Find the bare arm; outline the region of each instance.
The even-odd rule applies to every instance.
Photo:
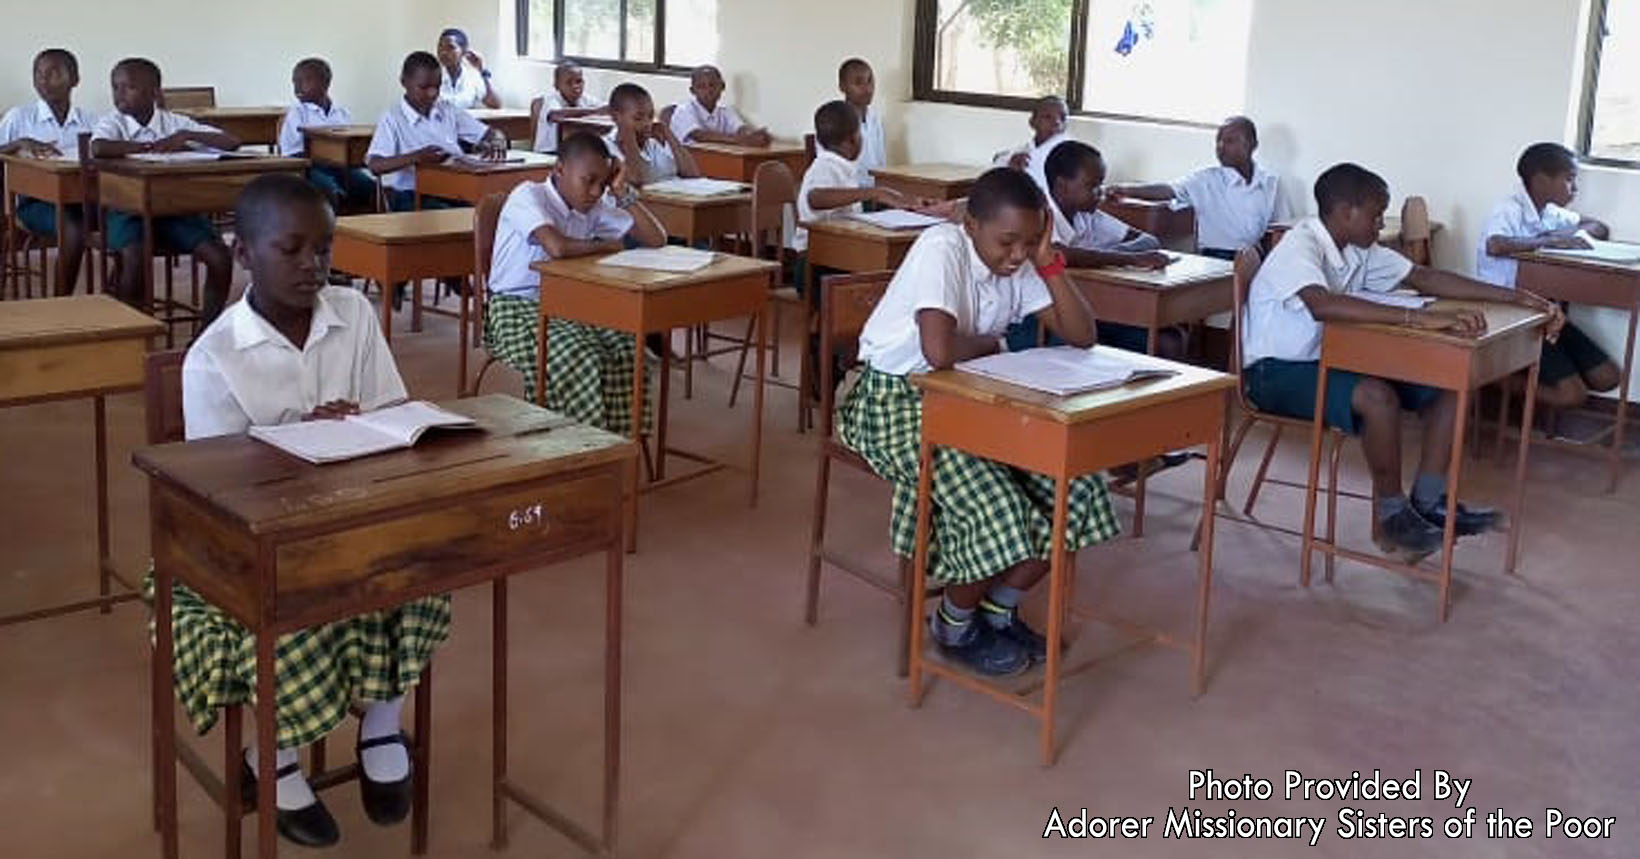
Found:
[[[221,131],[207,131],[193,130],[174,133],[154,143],[152,147],[154,151],[165,152],[182,151],[189,148],[192,143],[225,151],[237,150],[241,145],[241,141],[237,136]]]
[[[922,354],[934,370],[948,369],[958,362],[995,353],[1000,350],[997,338],[962,334],[957,331],[955,318],[943,310],[928,308],[917,311],[916,317]]]
[[[1080,348],[1092,347],[1096,341],[1095,317],[1083,293],[1073,285],[1063,272],[1044,279],[1054,303],[1037,314],[1041,322],[1052,332],[1071,345]]]
[[[655,248],[665,246],[668,238],[664,227],[656,216],[639,201],[628,210],[634,220],[633,226],[628,234],[644,247]]]
[[[921,202],[892,189],[884,187],[850,188],[838,187],[813,188],[808,192],[807,201],[810,208],[817,211],[830,210],[864,202],[875,202],[884,206],[894,208],[917,208]]]
[[[34,140],[24,137],[0,146],[0,154],[21,154],[39,157],[56,157],[62,154],[56,145],[51,143]]]
[[[1173,200],[1176,196],[1171,185],[1164,183],[1152,183],[1148,184],[1125,184],[1111,186],[1108,190],[1114,196],[1161,202]]]
[[[1448,312],[1391,307],[1343,294],[1333,293],[1318,284],[1302,288],[1298,293],[1314,319],[1320,322],[1337,322],[1367,324],[1405,325],[1426,330],[1447,331],[1468,336],[1476,336],[1485,332],[1485,319],[1479,312],[1471,310]]]
[[[1609,227],[1603,222],[1597,219],[1591,218],[1583,218],[1578,225],[1578,229],[1586,231],[1596,239],[1605,240],[1609,239],[1610,233]]]
[[[531,235],[547,252],[554,259],[560,259],[616,252],[623,249],[623,243],[618,240],[583,240],[567,238],[553,226],[544,224],[533,231]]]
[[[1100,268],[1129,266],[1153,270],[1164,268],[1171,262],[1171,258],[1165,253],[1158,251],[1146,251],[1140,252],[1113,250],[1090,250],[1074,248],[1062,248],[1070,268]]]
[[[684,144],[678,140],[667,123],[657,123],[656,128],[665,143],[670,147],[677,165],[679,176],[683,178],[696,178],[702,175],[701,171],[692,154]]]
[[[441,147],[431,145],[395,156],[372,156],[367,159],[366,167],[373,175],[380,176],[420,164],[440,163],[449,155]]]
[[[1556,233],[1549,233],[1530,237],[1516,237],[1501,235],[1492,235],[1487,238],[1485,247],[1487,255],[1500,257],[1529,252],[1545,248],[1564,248],[1579,249],[1588,247],[1588,243],[1575,235]]]
[[[104,139],[92,141],[92,155],[97,158],[117,158],[124,157],[130,154],[150,151],[154,148],[153,144],[145,142],[110,140]]]

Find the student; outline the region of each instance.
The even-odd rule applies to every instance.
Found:
[[[441,73],[440,98],[464,109],[487,108],[500,108],[503,103],[491,84],[492,72],[485,68],[481,55],[469,49],[468,37],[462,29],[448,28],[441,32],[436,48]]]
[[[1485,331],[1485,318],[1476,312],[1400,308],[1375,303],[1362,296],[1409,286],[1424,294],[1452,299],[1512,303],[1552,313],[1550,337],[1561,322],[1557,306],[1529,293],[1495,288],[1455,274],[1416,265],[1402,255],[1376,244],[1390,196],[1384,180],[1355,163],[1332,166],[1318,178],[1314,189],[1319,215],[1299,222],[1272,251],[1252,282],[1243,322],[1243,377],[1248,397],[1262,410],[1307,420],[1314,416],[1322,324],[1333,321],[1400,325],[1473,337]],[[1457,398],[1455,393],[1336,370],[1330,371],[1323,417],[1328,425],[1360,436],[1373,483],[1373,539],[1385,553],[1414,563],[1440,548],[1446,519],[1449,464]],[[1402,490],[1401,411],[1418,411],[1423,423],[1421,456],[1410,498]],[[1496,511],[1458,505],[1455,532],[1462,537],[1493,529],[1500,519]]]
[[[95,116],[72,104],[72,91],[80,84],[77,57],[63,48],[42,50],[34,59],[32,70],[33,84],[39,99],[33,104],[11,108],[0,120],[0,154],[18,154],[43,158],[78,158],[79,134],[92,132]],[[84,253],[85,235],[83,211],[79,204],[64,206],[62,246],[58,248],[56,295],[63,296],[74,292]],[[39,236],[57,238],[57,208],[49,202],[19,195],[15,207],[17,219],[30,233]]]
[[[185,358],[181,377],[185,425],[189,440],[242,433],[251,427],[339,417],[384,406],[404,398],[407,393],[369,302],[356,290],[325,286],[335,218],[321,192],[298,177],[276,174],[256,178],[242,193],[236,209],[235,257],[252,277],[244,296],[199,336]],[[399,721],[404,699],[450,628],[450,598],[438,596],[281,636],[277,644],[277,755],[274,765],[278,832],[291,842],[310,847],[334,845],[341,837],[335,820],[304,778],[298,759],[299,749],[330,733],[359,701],[366,707],[357,732],[361,800],[368,818],[381,825],[402,821],[412,806],[411,759]],[[226,614],[182,584],[173,585],[176,694],[201,735],[211,729],[220,708],[248,703],[255,684],[254,638]],[[242,791],[248,800],[267,784],[253,746],[247,750]]]
[[[1026,172],[1041,185],[1045,184],[1043,165],[1048,153],[1060,142],[1065,139],[1068,119],[1068,110],[1063,98],[1055,94],[1040,98],[1033,108],[1028,121],[1033,134],[1031,140],[1017,148],[997,153],[993,159],[994,166],[1005,166]]]
[[[920,396],[906,376],[996,352],[1005,329],[1033,312],[1067,343],[1089,348],[1096,340],[1093,315],[1081,293],[1066,279],[1064,257],[1053,248],[1046,202],[1038,186],[1017,170],[994,169],[981,176],[972,189],[963,223],[931,226],[914,243],[864,327],[858,347],[864,373],[846,397],[839,412],[841,439],[895,486],[891,530],[893,550],[902,557],[913,556],[920,427]],[[945,595],[928,621],[936,644],[952,659],[983,675],[1019,673],[1046,656],[1046,641],[1019,618],[1017,608],[1023,594],[1046,574],[1052,537],[1053,480],[953,450],[940,449],[934,461],[930,573]],[[1092,475],[1072,481],[1065,539],[1071,551],[1115,537],[1119,528],[1101,478]]]
[[[554,70],[554,89],[543,100],[534,141],[534,149],[539,152],[557,152],[559,139],[559,123],[564,120],[609,113],[608,107],[585,95],[584,75],[580,67],[572,62],[566,61],[558,64]]]
[[[849,106],[855,111],[859,119],[861,138],[860,154],[855,160],[860,170],[860,186],[871,186],[875,180],[869,171],[887,166],[885,135],[881,112],[871,110],[875,89],[874,72],[868,62],[859,58],[849,58],[839,66],[839,88]]]
[[[747,124],[734,108],[721,102],[725,84],[720,71],[713,65],[702,65],[692,70],[689,90],[693,98],[689,101],[678,105],[673,109],[670,124],[673,135],[679,140],[685,142],[725,143],[757,147],[768,147],[773,139],[766,129]]]
[[[228,151],[240,147],[239,138],[158,106],[162,80],[159,67],[145,58],[127,58],[115,65],[111,74],[112,98],[116,110],[103,116],[96,124],[92,135],[94,157],[115,158],[146,152],[164,153],[206,148]],[[153,219],[155,247],[193,255],[206,269],[200,326],[207,326],[222,312],[232,280],[232,257],[211,222],[202,215],[161,217]],[[141,218],[132,213],[109,210],[106,214],[106,244],[120,255],[115,292],[120,299],[142,309],[145,271],[153,262],[143,256]]]
[[[625,182],[623,163],[611,155],[601,138],[580,132],[563,141],[553,173],[546,181],[522,183],[512,190],[501,212],[495,239],[485,319],[487,346],[495,356],[523,375],[527,399],[535,398],[540,276],[530,266],[535,262],[620,251],[628,239],[642,247],[659,247],[666,243],[665,229]],[[629,334],[555,317],[548,322],[548,373],[544,404],[579,421],[627,436],[632,431],[630,410],[634,376],[634,338]],[[646,373],[644,416],[647,429],[655,388],[651,373]]]
[[[861,153],[862,137],[858,114],[847,102],[830,101],[815,111],[816,157],[804,173],[797,197],[797,225],[790,245],[799,252],[806,251],[808,234],[802,223],[829,219],[863,211],[862,203],[869,202],[892,208],[917,208],[927,202],[913,199],[892,188],[862,185],[857,159]]]
[[[1239,249],[1259,245],[1271,225],[1289,217],[1287,204],[1280,190],[1277,177],[1256,164],[1252,157],[1258,146],[1257,129],[1251,119],[1233,115],[1218,127],[1215,149],[1218,164],[1202,168],[1170,184],[1117,185],[1108,189],[1115,196],[1158,201],[1176,200],[1179,204],[1193,208],[1196,218],[1198,254],[1232,261]]]
[[[306,140],[302,130],[312,127],[340,126],[353,124],[351,113],[344,107],[333,102],[329,93],[333,73],[328,63],[321,58],[308,58],[297,62],[292,73],[292,84],[296,100],[284,117],[279,132],[280,153],[289,157],[306,157]],[[370,174],[361,168],[349,168],[312,164],[307,171],[308,180],[325,193],[333,209],[339,212],[351,208],[374,209],[375,183]]]
[[[412,210],[415,206],[415,167],[420,164],[435,164],[462,153],[462,144],[475,145],[487,157],[498,158],[504,154],[507,144],[501,133],[480,122],[464,109],[440,98],[439,60],[424,51],[410,53],[403,62],[400,81],[404,91],[403,98],[383,115],[377,126],[367,152],[367,167],[372,174],[381,177],[389,209],[396,212]],[[463,205],[443,198],[423,196],[422,208],[448,208]]]
[[[1538,143],[1528,147],[1518,159],[1517,172],[1522,183],[1492,210],[1482,229],[1476,260],[1476,278],[1507,288],[1514,288],[1518,264],[1512,255],[1545,248],[1584,248],[1590,245],[1575,232],[1581,230],[1600,240],[1610,236],[1605,223],[1584,217],[1566,208],[1577,195],[1577,168],[1574,153],[1557,143]],[[1581,330],[1567,321],[1556,342],[1545,341],[1541,360],[1538,402],[1549,407],[1567,409],[1581,407],[1590,391],[1612,391],[1621,383],[1620,371],[1609,356]]]
[[[677,177],[692,178],[702,175],[693,157],[667,124],[656,121],[653,100],[647,91],[637,84],[623,83],[614,88],[610,96],[610,111],[616,127],[604,139],[612,154],[629,165],[623,174],[627,181],[638,186]]]

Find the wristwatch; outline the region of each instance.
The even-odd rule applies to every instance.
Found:
[[[629,185],[626,192],[615,199],[615,205],[621,209],[628,209],[640,199],[639,189]]]
[[[486,68],[480,71],[481,77],[487,80],[491,79],[493,74],[491,70]]]

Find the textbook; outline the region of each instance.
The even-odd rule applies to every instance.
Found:
[[[1396,308],[1413,309],[1420,309],[1436,300],[1435,297],[1405,291],[1375,292],[1362,290],[1349,292],[1348,296],[1373,303]]]
[[[1596,239],[1584,231],[1579,231],[1576,235],[1589,243],[1590,247],[1583,249],[1555,248],[1543,248],[1540,252],[1546,254],[1606,263],[1626,265],[1640,263],[1640,245]]]
[[[696,178],[675,178],[647,184],[641,189],[646,193],[669,194],[690,197],[712,197],[738,194],[748,191],[749,187],[743,183],[703,177]]]
[[[469,154],[464,154],[453,156],[448,160],[455,164],[467,167],[480,168],[508,164],[520,164],[525,163],[527,159],[521,155],[509,152],[506,156],[495,159],[486,158],[479,155]]]
[[[921,229],[945,222],[940,218],[908,210],[892,209],[885,209],[880,211],[865,213],[850,213],[847,217],[889,230],[902,230]]]
[[[711,264],[716,258],[716,253],[678,246],[664,246],[659,248],[636,248],[615,253],[598,260],[598,264],[603,265],[680,273],[694,272]]]
[[[1059,396],[1116,388],[1137,381],[1170,377],[1177,374],[1175,370],[1153,367],[1142,367],[1122,356],[1122,352],[1109,347],[1079,348],[1061,345],[995,354],[955,364],[955,369]]]
[[[314,464],[339,462],[393,450],[411,448],[427,431],[435,429],[477,429],[476,423],[471,419],[422,401],[411,401],[337,420],[324,419],[249,428],[249,436]]]
[[[160,163],[197,163],[221,160],[223,153],[213,150],[203,151],[157,152],[144,152],[132,153],[126,157],[133,160]]]

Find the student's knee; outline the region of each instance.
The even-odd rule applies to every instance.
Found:
[[[1600,392],[1608,392],[1617,388],[1621,381],[1620,369],[1611,361],[1604,361],[1585,372],[1582,378],[1588,390]]]
[[[1386,381],[1375,378],[1364,378],[1357,383],[1352,394],[1351,403],[1352,409],[1369,422],[1374,422],[1398,419],[1399,407],[1399,399],[1393,387]]]
[[[1545,407],[1559,409],[1573,409],[1581,407],[1587,399],[1588,389],[1580,377],[1573,375],[1559,380],[1553,383],[1541,385],[1538,394],[1539,402]]]
[[[214,238],[201,243],[194,249],[193,254],[206,268],[211,277],[231,276],[232,257],[227,247],[220,239]]]

